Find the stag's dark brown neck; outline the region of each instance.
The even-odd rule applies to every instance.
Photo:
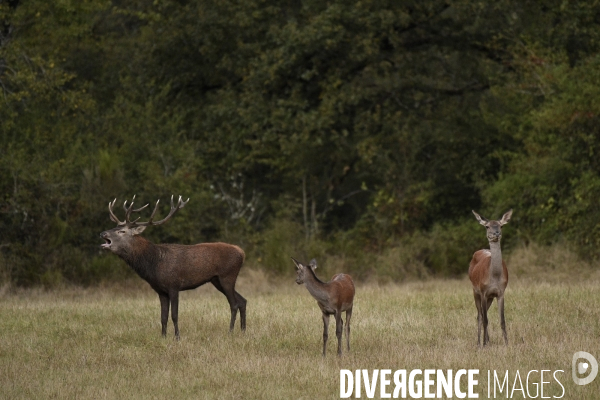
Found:
[[[329,299],[329,294],[327,290],[327,284],[323,282],[316,276],[314,272],[311,268],[307,266],[305,275],[304,279],[304,283],[310,294],[319,302],[323,303],[327,303]]]
[[[148,282],[152,282],[156,276],[156,271],[160,256],[160,248],[156,245],[140,236],[134,236],[132,245],[118,254],[137,274]]]

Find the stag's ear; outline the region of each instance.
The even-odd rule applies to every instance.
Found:
[[[292,257],[291,258],[293,261],[296,267],[296,269],[300,269],[302,268],[302,264],[298,261]]]
[[[477,213],[473,210],[472,211],[476,218],[479,222],[481,225],[486,226],[489,221],[486,219],[482,217]]]
[[[316,259],[313,258],[310,262],[309,265],[311,268],[311,269],[315,270],[317,267],[317,263]]]
[[[505,213],[500,221],[499,220],[500,225],[504,225],[509,222],[510,219],[512,215],[513,210],[511,209]]]
[[[140,226],[135,226],[131,228],[131,231],[133,235],[138,235],[142,233],[146,228],[145,224]]]

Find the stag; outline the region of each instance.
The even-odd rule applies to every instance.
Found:
[[[237,313],[239,309],[242,332],[246,327],[246,300],[235,289],[236,280],[245,258],[245,253],[237,246],[225,243],[204,243],[192,245],[168,244],[154,244],[139,235],[149,226],[161,225],[170,219],[176,212],[184,207],[190,200],[182,201],[181,195],[175,205],[171,196],[171,209],[167,216],[159,221],[154,221],[160,199],[156,203],[148,222],[138,222],[139,217],[131,222],[131,214],[145,209],[149,204],[133,210],[135,195],[128,207],[124,201],[125,221],[120,221],[113,212],[116,199],[108,204],[110,218],[118,226],[99,234],[105,241],[100,248],[113,252],[121,258],[143,279],[156,291],[160,299],[162,335],[166,337],[169,309],[170,305],[175,337],[179,341],[178,314],[179,292],[194,289],[208,282],[212,283],[216,289],[225,295],[229,303],[231,312],[230,333],[234,327]]]
[[[334,315],[336,322],[336,334],[338,341],[338,356],[342,356],[342,335],[343,327],[342,312],[346,312],[346,334],[347,350],[350,351],[350,319],[351,319],[355,289],[351,276],[342,273],[334,275],[330,281],[326,283],[320,280],[316,275],[314,271],[317,267],[317,263],[314,258],[307,266],[292,258],[297,270],[296,283],[305,285],[309,292],[316,300],[322,312],[322,317],[324,326],[323,335],[323,356],[326,356],[326,348],[328,337],[328,329],[330,316]]]
[[[504,313],[504,294],[508,281],[508,270],[506,264],[502,258],[500,242],[502,234],[502,226],[509,222],[512,214],[512,208],[499,220],[488,220],[482,217],[474,211],[472,211],[479,223],[486,227],[490,250],[484,249],[475,252],[470,263],[468,275],[472,284],[475,303],[478,313],[478,346],[481,346],[481,331],[482,325],[484,332],[483,346],[489,343],[488,326],[488,311],[495,297],[497,298],[501,327],[505,344],[508,345]]]

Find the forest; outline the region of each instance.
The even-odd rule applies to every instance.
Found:
[[[600,257],[600,147],[600,7],[599,1],[529,0],[359,0],[131,0],[0,0],[0,281],[19,286],[91,285],[128,278],[133,272],[114,256],[100,252],[100,232],[113,227],[106,204],[116,198],[115,214],[124,216],[121,204],[136,195],[136,204],[161,202],[160,214],[166,216],[171,195],[191,200],[169,223],[143,233],[154,242],[190,244],[212,240],[237,244],[246,251],[247,264],[273,274],[294,273],[290,255],[305,261],[316,256],[325,269],[348,271],[359,280],[372,278],[399,281],[412,277],[465,275],[472,252],[487,245],[485,234],[470,210],[495,220],[512,207],[514,216],[504,230],[503,245],[507,252],[519,246],[567,246],[589,260]]]

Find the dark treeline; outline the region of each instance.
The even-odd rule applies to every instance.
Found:
[[[392,264],[419,264],[426,273],[453,275],[465,273],[471,253],[488,242],[469,210],[474,209],[491,219],[512,207],[516,211],[505,231],[505,247],[532,241],[548,245],[561,240],[589,256],[599,256],[600,228],[600,131],[600,9],[592,1],[443,1],[157,0],[0,1],[0,278],[18,285],[70,282],[85,284],[128,276],[129,270],[115,258],[99,254],[100,232],[112,227],[106,204],[116,197],[120,203],[136,194],[140,205],[162,198],[164,215],[171,194],[192,198],[172,222],[145,234],[151,240],[178,243],[223,240],[243,246],[251,262],[271,271],[294,271],[289,257],[338,257],[344,269],[360,278],[375,274],[401,279]],[[386,253],[393,267],[382,267],[381,260]]]

